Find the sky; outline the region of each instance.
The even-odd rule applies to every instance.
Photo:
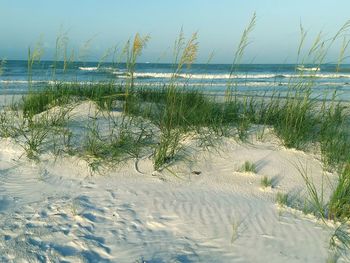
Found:
[[[199,51],[197,63],[206,63],[211,54],[214,53],[211,63],[231,63],[240,38],[244,29],[255,11],[257,18],[256,26],[250,37],[250,44],[246,50],[243,62],[250,63],[291,63],[295,62],[300,36],[299,25],[300,21],[308,32],[308,39],[305,44],[309,46],[320,30],[324,32],[324,38],[332,36],[350,17],[350,0],[0,0],[0,58],[15,59],[26,59],[28,47],[33,47],[41,38],[45,52],[42,59],[53,59],[55,40],[61,30],[66,31],[69,38],[69,47],[78,50],[89,40],[90,45],[85,60],[98,61],[107,49],[116,45],[120,47],[138,31],[141,35],[149,34],[151,38],[139,61],[144,62],[171,62],[174,42],[182,27],[186,37],[190,37],[193,32],[198,32]],[[328,62],[334,62],[339,52],[337,44],[329,53]]]

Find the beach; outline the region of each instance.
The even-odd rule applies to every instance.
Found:
[[[110,1],[103,4],[92,1],[81,3],[63,0],[61,4],[15,6],[15,1],[5,3],[5,23],[0,23],[6,44],[0,51],[0,262],[19,263],[30,262],[111,262],[142,263],[243,262],[282,262],[341,263],[350,262],[350,81],[349,40],[350,20],[344,20],[343,3],[335,19],[332,5],[319,15],[311,2],[265,5],[256,5],[262,12],[262,28],[258,24],[255,9],[245,25],[247,10],[234,8],[232,0],[224,4],[201,3],[201,9],[191,1],[159,4],[158,0],[134,5]],[[186,32],[182,26],[172,45],[167,42],[172,27],[182,21],[204,31],[203,50],[200,46],[199,31]],[[321,18],[331,22],[331,35],[304,27],[300,17],[306,17],[315,24]],[[240,36],[232,35],[235,45],[234,53],[224,42],[230,39],[231,26],[240,32]],[[38,33],[39,28],[50,34],[48,41],[41,35],[36,41],[23,30]],[[94,44],[95,36],[81,40],[95,30],[107,33]],[[79,30],[65,28],[62,22],[76,22]],[[119,29],[125,41],[115,42],[114,35]],[[53,26],[61,20],[59,33],[53,37]],[[18,13],[27,23],[17,25]],[[258,43],[252,48],[255,29]],[[296,20],[300,31],[290,27]],[[151,40],[150,31],[155,33],[155,44]]]
[[[308,198],[304,181],[298,169],[306,169],[319,191],[323,187],[325,198],[329,198],[331,186],[336,184],[338,175],[324,172],[318,155],[286,148],[270,129],[265,132],[264,139],[258,139],[259,126],[249,130],[249,140],[244,143],[229,138],[218,141],[218,147],[200,148],[195,138],[188,137],[184,142],[184,152],[191,156],[190,160],[184,159],[172,162],[165,170],[154,171],[151,156],[130,159],[113,168],[106,166],[94,171],[85,158],[77,156],[54,156],[51,152],[40,155],[40,161],[28,160],[22,147],[13,139],[1,139],[0,165],[1,195],[1,236],[0,247],[1,261],[53,262],[57,261],[78,262],[270,262],[324,262],[333,255],[328,244],[338,224],[331,221],[325,223],[316,217],[278,202],[277,193],[288,193],[289,202],[298,199],[304,200]],[[97,111],[97,106],[90,102],[77,103],[71,111],[69,121],[78,127],[91,118],[96,118],[101,127],[106,127],[103,112]],[[241,170],[247,160],[255,165],[254,171]],[[270,185],[265,186],[261,183],[264,176],[273,179]],[[328,179],[326,188],[322,186],[325,175]],[[121,114],[116,114],[116,118],[121,118]],[[341,258],[337,262],[347,262]]]

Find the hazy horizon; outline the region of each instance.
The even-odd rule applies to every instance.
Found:
[[[93,63],[97,64],[101,63],[101,65],[105,63],[108,64],[124,64],[128,63],[124,61],[120,62],[116,62],[108,61],[101,62],[97,60],[83,61],[73,60],[75,61],[71,61],[68,63]],[[300,63],[240,63],[240,65],[244,66],[251,65],[300,65]],[[192,63],[192,65],[225,65],[230,66],[233,64],[231,63],[215,63],[211,62],[207,63],[195,62],[196,63]],[[136,62],[136,64],[165,64],[170,65],[168,64],[173,64],[173,62],[150,62],[146,61],[144,62]],[[337,63],[324,63],[320,64],[314,63],[304,63],[303,65],[337,65]],[[56,60],[58,61],[47,59],[41,59],[40,62],[53,62],[64,63],[64,60]],[[3,59],[7,62],[12,61],[21,61],[26,62],[29,60],[25,59],[11,59],[5,58]],[[350,65],[350,63],[342,63],[341,66],[346,66]]]

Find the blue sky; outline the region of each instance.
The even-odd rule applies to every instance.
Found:
[[[45,48],[44,59],[52,59],[55,39],[61,27],[67,28],[71,47],[77,49],[87,40],[93,38],[89,52],[89,60],[97,60],[106,49],[116,44],[120,46],[137,32],[144,34],[150,34],[151,40],[139,61],[162,62],[171,61],[171,48],[182,26],[187,36],[198,30],[200,48],[197,62],[206,62],[211,51],[215,54],[212,62],[221,63],[230,63],[242,32],[255,11],[257,15],[257,25],[251,36],[251,44],[246,52],[245,61],[259,63],[277,63],[294,62],[299,40],[299,26],[300,20],[309,33],[309,42],[321,29],[327,37],[333,35],[338,28],[350,18],[350,0],[245,0],[58,0],[0,0],[0,57],[6,57],[10,59],[26,59],[28,46],[33,46],[42,34]],[[329,61],[336,60],[337,47],[330,52]]]

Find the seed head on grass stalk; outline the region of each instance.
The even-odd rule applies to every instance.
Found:
[[[136,33],[136,34],[131,45],[130,40],[128,40],[125,46],[123,51],[126,55],[126,64],[129,76],[128,82],[126,83],[125,88],[125,96],[124,113],[128,113],[129,93],[133,91],[134,83],[134,76],[137,59],[142,53],[142,51],[146,46],[147,42],[151,39],[150,38],[149,34],[143,37],[138,33]]]
[[[98,63],[97,68],[100,68],[106,61],[106,60],[112,56],[112,62],[113,68],[115,63],[114,59],[115,61],[114,55],[116,51],[117,53],[118,47],[116,44],[115,46],[108,48],[100,58]]]
[[[83,43],[80,47],[78,51],[79,51],[77,57],[78,61],[82,62],[84,65],[88,60],[89,50],[90,50],[92,42],[93,42],[97,35],[94,35]]]
[[[28,78],[29,88],[31,88],[32,78],[32,70],[35,62],[40,62],[41,58],[44,53],[43,43],[42,36],[41,36],[38,41],[35,45],[33,51],[29,46],[28,50],[27,65],[27,72]]]
[[[348,40],[344,35],[343,40],[340,52],[338,58],[336,69],[337,74],[340,70],[340,66],[344,61],[346,57],[345,58],[345,54],[349,46],[350,42],[349,38]]]
[[[59,61],[63,60],[63,72],[65,72],[66,71],[69,64],[70,63],[74,60],[74,50],[72,50],[70,55],[68,55],[68,40],[69,42],[68,34],[68,30],[64,31],[63,27],[61,27],[57,37],[56,36],[55,51],[52,68],[52,79],[55,80],[56,76],[56,72],[58,65]]]
[[[196,32],[194,33],[193,33],[191,37],[184,47],[182,53],[182,54],[178,62],[178,64],[176,60],[177,66],[177,68],[174,77],[181,72],[184,65],[189,69],[196,59],[198,50],[198,41],[197,43],[198,33]],[[178,42],[180,47],[184,45],[180,42],[184,40],[183,35],[183,31],[181,30],[180,36]]]
[[[143,37],[138,33],[137,32],[134,38],[132,44],[130,48],[130,41],[127,42],[126,49],[127,47],[126,53],[127,57],[126,59],[128,72],[130,75],[130,88],[132,89],[133,87],[135,68],[137,60],[138,57],[142,54],[142,50],[146,47],[146,45],[150,39],[150,38],[149,34]]]
[[[238,46],[238,47],[235,53],[233,63],[232,63],[230,75],[232,76],[232,75],[235,71],[235,67],[239,65],[243,56],[245,50],[250,43],[248,40],[249,40],[249,36],[255,27],[256,23],[256,14],[255,11],[248,25],[244,30],[239,43]]]
[[[300,38],[297,54],[297,59],[296,64],[299,64],[299,60],[301,55],[302,47],[303,49],[304,44],[307,34],[307,32],[305,31],[303,26],[301,22],[300,22],[299,26],[300,30]],[[303,64],[302,62],[301,64]]]
[[[312,63],[312,64],[316,65],[318,68],[324,63],[326,56],[331,48],[334,44],[340,37],[345,37],[348,32],[350,28],[350,19],[343,24],[343,25],[336,33],[332,38],[324,40],[321,37],[321,31],[319,34],[316,38],[309,52],[309,58],[313,56]],[[340,58],[341,56],[342,51],[345,47],[344,53],[347,47],[344,43],[342,49],[341,47]],[[314,74],[316,73],[315,71]]]

